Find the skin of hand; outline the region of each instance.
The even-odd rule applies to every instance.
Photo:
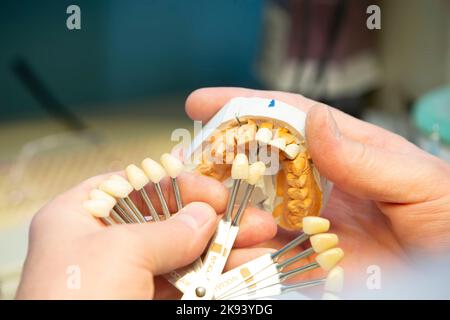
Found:
[[[214,232],[219,218],[216,213],[225,211],[228,192],[221,183],[209,178],[195,174],[185,173],[179,177],[180,189],[184,202],[188,204],[169,220],[156,223],[117,225],[107,227],[97,219],[91,216],[82,206],[82,202],[88,199],[90,191],[98,186],[108,175],[97,176],[87,180],[70,190],[58,196],[38,212],[33,219],[30,228],[28,253],[17,295],[17,299],[150,299],[179,298],[181,293],[160,276],[170,271],[187,265],[192,262],[203,252]],[[242,221],[242,228],[236,243],[236,247],[251,247],[272,238],[276,233],[276,225],[267,213],[253,208],[248,208]],[[236,261],[248,260],[259,255],[268,249],[243,248],[232,254]],[[177,210],[169,180],[165,179],[160,183],[172,213]],[[160,205],[152,186],[146,185],[146,189],[156,209],[161,212]],[[130,196],[144,214],[148,213],[142,200],[134,191]],[[79,288],[71,286],[73,279],[73,265],[79,272]]]
[[[186,111],[193,120],[207,121],[224,105],[233,97],[260,97],[280,100],[308,113],[306,123],[306,138],[310,154],[319,172],[335,184],[322,216],[331,220],[331,231],[339,235],[340,245],[346,253],[341,265],[345,268],[346,278],[346,286],[365,290],[369,266],[374,265],[379,266],[381,270],[413,270],[417,257],[431,259],[450,251],[450,166],[443,161],[425,152],[398,135],[350,116],[338,110],[296,94],[273,91],[263,91],[240,88],[205,88],[194,91],[186,101]],[[280,229],[276,237],[263,245],[278,248],[288,241],[293,235]],[[324,275],[323,271],[317,269],[295,279],[313,279]],[[241,256],[232,261],[239,265],[245,256]],[[314,261],[312,256],[307,261],[303,261],[295,267]]]

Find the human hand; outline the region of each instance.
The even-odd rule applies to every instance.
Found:
[[[228,195],[227,191],[222,184],[210,178],[186,173],[179,177],[181,194],[186,205],[181,211],[170,219],[159,223],[116,225],[107,227],[88,213],[82,206],[82,202],[88,199],[90,191],[106,179],[108,175],[97,176],[87,180],[70,190],[58,196],[39,211],[33,219],[30,230],[28,253],[17,295],[19,299],[156,299],[180,297],[181,293],[160,276],[170,271],[187,265],[195,260],[204,250],[215,229],[219,217],[215,214],[224,212]],[[234,264],[260,255],[268,250],[246,248],[260,243],[274,237],[277,228],[270,216],[259,210],[250,207],[246,212],[242,222],[242,226],[236,245],[242,248],[233,251]],[[69,266],[78,266],[80,273],[80,289],[71,289],[67,284],[70,275],[66,274]],[[172,212],[176,211],[176,205],[168,179],[161,181],[163,191]],[[140,197],[134,191],[130,196],[142,212],[149,214]],[[146,188],[156,209],[161,212],[158,199],[149,184]]]
[[[425,152],[403,138],[386,130],[352,117],[338,110],[296,94],[272,91],[262,91],[239,88],[208,88],[195,91],[187,98],[186,110],[191,119],[206,121],[233,97],[263,97],[283,101],[308,113],[306,124],[306,138],[310,154],[318,170],[335,184],[328,203],[322,215],[331,220],[331,232],[337,233],[340,239],[340,245],[347,254],[342,263],[347,273],[351,275],[346,279],[355,287],[365,288],[367,266],[376,265],[385,270],[403,269],[412,267],[411,262],[416,254],[431,256],[450,251],[450,166],[441,160]],[[286,243],[292,234],[280,231],[275,239],[264,245],[277,248]],[[310,279],[322,276],[323,271],[315,270],[301,276]]]

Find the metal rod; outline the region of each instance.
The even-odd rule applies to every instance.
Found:
[[[112,225],[115,224],[114,219],[113,221],[111,217],[102,217],[101,220],[104,224],[108,225]]]
[[[155,222],[159,222],[160,220],[159,216],[150,199],[146,191],[145,191],[143,187],[140,191],[139,189],[139,191],[143,199],[147,206],[152,217]]]
[[[177,182],[177,178],[171,178],[172,187],[174,191],[175,199],[176,199],[177,211],[180,211],[183,207],[183,205],[180,190]]]
[[[117,204],[114,208],[115,211],[118,212],[123,219],[127,223],[134,223],[133,219],[132,219],[124,209],[118,205]]]
[[[168,206],[163,194],[161,187],[159,183],[154,183],[156,191],[162,207],[162,210],[164,214],[166,220],[170,218],[170,212],[168,208]]]
[[[292,257],[280,263],[278,263],[277,267],[280,271],[281,270],[287,266],[288,266],[296,262],[309,256],[314,253],[314,252],[313,248],[309,248]]]
[[[132,210],[135,215],[140,222],[142,223],[146,223],[146,221],[143,215],[140,211],[136,206],[132,200],[128,197],[124,198],[125,201]]]
[[[120,205],[122,209],[126,212],[133,222],[137,223],[141,223],[134,212],[133,211],[128,205],[124,199],[118,198],[117,200],[119,205]]]
[[[112,217],[117,223],[121,224],[125,224],[126,222],[115,209],[112,209],[111,214]]]
[[[315,269],[319,267],[319,265],[317,262],[313,262],[304,266],[288,271],[283,273],[279,275],[280,282],[284,281],[296,275]]]
[[[241,204],[240,205],[235,217],[234,218],[232,224],[234,226],[238,226],[240,222],[242,216],[247,206],[252,193],[255,187],[255,185],[248,185]]]
[[[279,258],[293,248],[309,239],[309,235],[305,233],[302,233],[301,235],[294,239],[283,247],[272,254],[271,253],[271,258],[276,261]]]
[[[321,278],[323,279],[317,279],[308,281],[304,281],[291,284],[287,285],[283,285],[281,286],[281,290],[283,293],[305,288],[315,286],[324,284],[326,280],[326,278]]]
[[[227,221],[231,221],[231,218],[234,207],[236,201],[236,197],[242,180],[241,179],[238,179],[234,180],[232,188],[229,199],[228,200],[226,211],[224,215],[224,220]]]

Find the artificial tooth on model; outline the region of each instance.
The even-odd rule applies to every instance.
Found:
[[[271,129],[265,128],[260,128],[256,133],[255,137],[256,141],[263,145],[267,145],[271,141],[273,136],[272,131]]]
[[[301,147],[297,144],[288,144],[283,150],[283,151],[287,158],[291,160],[295,159],[300,152],[301,151]]]
[[[286,145],[286,141],[282,138],[274,138],[276,139],[272,139],[269,143],[269,145],[282,151],[285,149]]]

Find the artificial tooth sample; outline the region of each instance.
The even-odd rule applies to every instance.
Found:
[[[160,181],[167,175],[163,167],[158,163],[152,159],[147,158],[142,161],[142,167],[149,178],[153,183],[162,207],[163,213],[166,219],[170,219],[170,212],[167,203],[165,199],[160,185]]]
[[[330,270],[343,258],[344,254],[343,250],[340,248],[335,248],[327,250],[321,253],[316,256],[316,261],[320,266],[320,267],[326,271]]]
[[[98,189],[93,189],[90,193],[90,198],[93,200],[102,200],[106,201],[110,204],[112,208],[116,205],[117,202],[115,198],[105,192]]]
[[[248,159],[246,155],[242,153],[238,153],[235,158],[232,165],[231,170],[231,177],[233,180],[233,186],[228,201],[226,210],[224,216],[224,221],[230,222],[233,209],[235,204],[237,192],[238,192],[240,185],[242,181],[248,178],[249,170],[249,166]]]
[[[251,185],[255,185],[264,174],[266,169],[266,167],[264,163],[260,161],[254,163],[249,166],[248,174],[247,183]]]
[[[177,178],[184,170],[184,166],[182,162],[177,158],[167,153],[162,155],[160,160],[165,170],[171,179],[172,187],[173,188],[177,206],[178,211],[182,209],[183,205],[181,197],[181,194],[178,183]]]
[[[146,174],[140,168],[133,164],[132,164],[128,166],[127,165],[126,170],[125,170],[129,181],[133,188],[137,191],[141,190],[146,185],[150,182]]]
[[[247,179],[248,177],[248,173],[249,167],[248,160],[247,156],[243,153],[240,153],[236,155],[236,156],[231,169],[231,175],[232,179],[236,180],[240,180]]]
[[[338,245],[338,238],[336,234],[328,233],[321,233],[319,234],[313,235],[310,237],[310,241],[311,245],[315,252],[321,253],[322,252],[335,247]]]
[[[117,180],[113,180],[112,179],[104,181],[100,184],[99,189],[103,191],[116,198],[124,198],[126,197],[132,192],[133,188],[129,183],[125,183],[121,181]]]
[[[167,173],[171,178],[175,178],[179,176],[183,171],[184,170],[184,166],[182,162],[179,159],[168,153],[166,153],[161,156],[161,163]]]
[[[342,292],[344,283],[344,270],[341,266],[337,266],[332,269],[329,272],[326,278],[324,289],[327,291],[333,292],[337,293]]]
[[[111,206],[111,202],[107,201],[108,200],[97,199],[95,200],[91,199],[83,202],[83,207],[93,216],[97,218],[100,218],[105,224],[110,225],[114,224],[114,222],[109,216],[113,206]]]
[[[137,222],[141,223],[145,223],[146,221],[143,215],[131,199],[127,196],[123,198],[127,205],[131,210],[134,218]],[[134,189],[134,186],[126,179],[119,175],[113,175],[108,179],[116,181],[120,181],[127,185],[131,185]],[[143,178],[138,176],[134,176],[136,177],[133,177],[135,181],[134,182],[139,185],[143,183]],[[139,180],[141,181],[136,181]]]
[[[91,199],[83,202],[83,207],[88,211],[95,217],[100,218],[108,217],[112,208],[111,203],[105,200],[98,199],[96,200]]]
[[[314,234],[327,232],[329,230],[330,224],[329,220],[324,218],[318,217],[304,217],[303,220],[303,230],[306,234],[310,234],[310,235]]]
[[[132,201],[127,197],[133,190],[133,188],[129,182],[125,179],[117,175],[114,175],[109,179],[105,181],[100,184],[99,189],[103,191],[116,198],[120,206],[123,210],[129,219],[135,222],[140,223],[142,222],[138,217],[136,213],[129,204]]]
[[[248,205],[249,200],[255,188],[255,185],[264,174],[266,168],[264,163],[260,161],[251,164],[248,169],[247,181],[248,185],[244,196],[233,221],[233,225],[235,226],[239,225],[240,220],[245,210]]]
[[[147,207],[154,221],[160,221],[159,216],[156,211],[144,187],[149,183],[149,179],[143,170],[133,164],[127,166],[126,171],[127,176],[130,183],[135,190],[139,192]],[[143,216],[139,219],[145,221],[145,218]]]
[[[120,215],[115,209],[115,207],[117,203],[116,199],[105,192],[98,189],[93,189],[90,193],[90,198],[94,200],[104,200],[108,202],[111,206],[111,216],[117,223],[122,224],[126,223],[127,221],[123,220],[126,219]]]

